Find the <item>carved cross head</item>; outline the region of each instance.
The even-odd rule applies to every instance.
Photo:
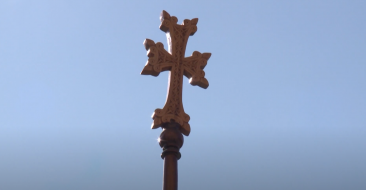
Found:
[[[209,85],[203,70],[207,64],[207,62],[211,55],[211,53],[201,53],[195,50],[190,57],[184,57],[187,43],[189,36],[192,36],[197,30],[198,17],[191,20],[185,19],[181,25],[177,24],[178,19],[165,11],[162,11],[160,18],[161,22],[160,29],[166,33],[168,44],[168,48],[169,52],[165,50],[163,44],[159,42],[155,43],[153,40],[147,39],[144,41],[144,45],[147,51],[147,55],[149,58],[141,73],[143,75],[147,75],[158,76],[163,71],[170,71],[169,82],[169,86],[167,98],[165,105],[163,109],[156,109],[152,117],[154,121],[152,125],[153,129],[160,127],[164,127],[165,125],[173,122],[179,125],[179,129],[184,135],[188,136],[190,132],[189,115],[184,112],[182,101],[182,87],[183,75],[189,78],[190,84],[199,86],[206,89]]]

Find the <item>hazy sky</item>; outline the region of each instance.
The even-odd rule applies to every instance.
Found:
[[[199,18],[197,34],[189,38],[186,53],[188,57],[194,50],[213,53],[204,71],[211,86],[206,90],[189,84],[188,79],[184,79],[183,101],[185,110],[190,116],[191,133],[181,149],[182,157],[179,161],[179,190],[198,189],[222,190],[226,189],[253,190],[366,190],[366,1],[358,0],[250,1],[210,0],[170,1],[74,0],[70,1],[30,0],[0,0],[0,190],[111,190],[124,189],[128,190],[161,189],[162,185],[163,161],[160,157],[161,151],[157,141],[161,129],[151,130],[151,115],[156,108],[163,108],[165,100],[169,73],[165,72],[156,77],[139,75],[147,60],[146,51],[142,43],[146,37],[166,45],[166,36],[159,28],[161,11],[165,10],[178,18],[179,24],[185,19]]]

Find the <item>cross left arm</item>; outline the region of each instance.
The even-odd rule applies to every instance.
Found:
[[[159,72],[170,70],[174,63],[174,60],[171,54],[167,52],[164,48],[163,44],[160,42],[155,43],[153,40],[147,39],[144,41],[144,45],[147,51],[147,55],[149,58],[146,64],[141,73],[143,75],[148,75],[157,76],[161,73]]]

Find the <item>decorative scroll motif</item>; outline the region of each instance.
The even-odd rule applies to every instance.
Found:
[[[182,101],[182,85],[183,75],[190,79],[190,84],[199,86],[206,89],[209,85],[203,70],[212,53],[201,53],[197,51],[193,52],[192,56],[184,58],[188,37],[193,35],[197,30],[198,17],[191,20],[185,19],[181,25],[176,24],[178,20],[175,16],[171,16],[166,11],[162,11],[160,18],[161,22],[160,29],[166,33],[169,47],[168,46],[169,52],[165,51],[163,44],[159,42],[155,43],[153,40],[147,39],[144,41],[144,45],[147,51],[147,55],[149,58],[141,74],[146,75],[158,76],[163,71],[170,71],[168,95],[165,105],[162,109],[156,109],[152,116],[153,120],[152,128],[154,129],[162,126],[164,123],[175,122],[179,124],[181,133],[187,136],[190,134],[189,115],[184,112]]]

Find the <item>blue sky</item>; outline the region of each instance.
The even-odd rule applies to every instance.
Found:
[[[161,149],[157,142],[161,129],[151,130],[151,115],[154,110],[164,106],[169,72],[161,73],[159,77],[139,75],[148,58],[142,43],[146,37],[167,44],[165,34],[159,30],[159,16],[162,9],[177,17],[179,23],[186,19],[199,18],[197,33],[189,38],[186,53],[187,57],[196,51],[213,53],[205,69],[210,86],[205,90],[189,84],[188,79],[184,80],[183,98],[184,110],[190,115],[191,135],[187,137],[181,150],[182,158],[179,162],[179,189],[223,189],[342,190],[346,189],[361,190],[366,189],[366,84],[366,3],[362,1],[319,0],[314,1],[135,1],[80,1],[1,0],[0,5],[0,189],[9,190],[36,189],[42,190],[85,189],[161,189],[162,183],[163,162],[160,157]]]

